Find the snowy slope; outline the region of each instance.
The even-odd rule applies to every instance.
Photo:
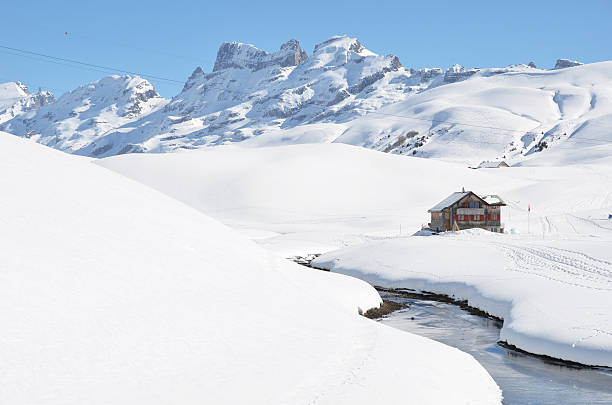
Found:
[[[223,221],[284,257],[324,252],[338,247],[351,246],[348,250],[323,256],[317,263],[383,285],[417,288],[453,294],[506,319],[503,338],[526,350],[590,364],[612,365],[611,309],[612,258],[607,247],[612,246],[612,222],[607,218],[612,212],[612,158],[600,159],[588,165],[538,166],[472,170],[465,166],[432,159],[406,158],[341,144],[323,144],[256,148],[224,147],[173,154],[126,155],[102,159],[98,163],[151,186]],[[430,220],[426,210],[462,187],[480,194],[498,194],[509,205],[502,210],[502,220],[509,234],[501,236],[468,235],[464,237],[407,238]]]
[[[26,112],[37,109],[44,105],[54,102],[55,100],[54,96],[49,92],[40,90],[35,94],[31,94],[26,86],[19,82],[0,83],[0,124],[17,116]]]
[[[121,76],[109,76],[95,82],[87,84],[63,95],[55,102],[13,118],[0,126],[2,130],[32,139],[43,144],[68,152],[79,153],[83,148],[88,147],[89,155],[97,155],[109,148],[105,145],[96,145],[96,141],[109,131],[122,127],[123,132],[130,130],[130,124],[142,117],[162,107],[167,101],[160,96],[149,82],[139,77]],[[137,150],[127,145],[122,145],[121,152],[125,153]]]
[[[503,220],[507,229],[527,234],[527,207],[531,206],[531,230],[535,233],[559,237],[590,236],[603,232],[602,223],[612,205],[612,158],[603,159],[591,165],[575,165],[564,167],[523,167],[472,170],[461,164],[443,162],[434,159],[406,158],[342,144],[313,144],[275,147],[246,148],[229,146],[171,154],[150,154],[118,156],[99,160],[98,163],[151,186],[252,235],[271,236],[258,240],[285,255],[320,252],[371,238],[396,236],[402,226],[404,234],[414,232],[429,221],[427,210],[452,192],[464,187],[479,194],[500,194],[508,204]]]
[[[504,319],[500,339],[527,351],[591,365],[612,366],[612,256],[610,249],[612,238],[579,241],[549,240],[462,230],[461,233],[427,237],[417,236],[356,246],[329,253],[316,259],[315,266],[358,277],[373,284],[389,288],[409,288],[447,294]]]
[[[358,316],[357,310],[377,305],[381,300],[373,289],[357,279],[311,270],[278,259],[219,223],[164,195],[91,163],[88,159],[68,155],[0,132],[0,221],[3,231],[0,236],[0,321],[4,332],[0,338],[0,402],[14,404],[103,404],[300,403],[447,403],[492,404],[501,402],[499,390],[483,368],[471,356],[438,343],[392,329]]]
[[[520,66],[503,69],[482,69],[465,80],[427,90],[350,123],[347,130],[337,141],[391,152],[452,160],[475,166],[483,160],[502,159],[517,162],[550,155],[553,150],[559,161],[588,162],[592,151],[599,157],[612,154],[612,136],[608,130],[612,119],[612,62],[603,62],[557,70],[546,71]]]
[[[16,82],[9,82],[0,84],[0,109],[4,109],[14,104],[20,100],[28,95],[28,89],[22,83]]]
[[[221,220],[228,225],[242,229],[249,235],[275,236],[259,240],[285,256],[306,253],[317,253],[368,238],[398,233],[400,224],[404,224],[404,231],[414,231],[427,221],[426,210],[440,198],[440,190],[456,190],[471,184],[465,180],[472,178],[477,179],[483,190],[497,190],[499,181],[491,172],[470,170],[466,167],[427,159],[411,159],[342,144],[310,144],[274,147],[244,148],[232,145],[170,154],[144,154],[124,155],[101,159],[97,163],[151,186]],[[419,181],[425,172],[436,182],[426,183]],[[530,184],[530,181],[508,180],[507,184]]]

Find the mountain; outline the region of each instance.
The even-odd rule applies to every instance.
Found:
[[[612,154],[612,137],[608,129],[612,124],[612,62],[597,63],[547,71],[519,65],[501,69],[480,69],[465,80],[426,90],[361,118],[353,120],[345,125],[346,130],[333,141],[351,144],[388,152],[455,161],[476,165],[484,159],[506,159],[516,164],[553,157],[559,163],[582,162]]]
[[[68,152],[77,153],[83,148],[92,144],[107,132],[121,127],[124,131],[129,129],[129,124],[139,118],[155,111],[167,103],[147,80],[138,77],[122,76],[110,76],[80,87],[62,96],[55,102],[44,105],[37,109],[19,115],[0,125],[1,130],[30,138],[40,143]],[[103,149],[93,149],[92,154],[101,154]]]
[[[584,63],[568,59],[558,59],[553,69],[562,69],[570,67],[580,66],[584,64]]]
[[[595,147],[610,140],[601,128],[609,124],[612,66],[610,62],[584,65],[575,61],[560,58],[552,70],[537,69],[534,63],[513,65],[501,68],[466,68],[457,64],[445,70],[434,68],[415,70],[404,67],[395,55],[379,55],[365,48],[357,39],[346,36],[334,36],[316,46],[309,56],[295,39],[289,40],[276,52],[263,51],[252,45],[235,42],[221,44],[211,73],[206,73],[200,66],[195,69],[180,92],[170,100],[161,98],[150,83],[138,77],[112,76],[81,87],[63,96],[56,102],[17,116],[0,125],[0,129],[73,153],[96,157],[138,152],[164,152],[240,142],[250,147],[297,143],[342,142],[396,154],[438,158],[476,165],[482,160],[505,159],[512,164],[556,154],[556,159],[567,160],[567,149],[575,149],[576,161],[589,158],[591,152],[583,153],[585,147]],[[605,146],[598,154],[608,153]]]
[[[50,92],[39,90],[37,93],[31,94],[26,86],[20,82],[9,82],[0,84],[0,124],[29,111],[35,110],[45,105],[55,101],[55,97]]]
[[[291,40],[281,46],[279,52],[267,53],[247,44],[225,43],[219,49],[212,73],[206,73],[199,66],[190,76],[181,92],[162,108],[139,123],[137,129],[127,132],[122,128],[108,134],[83,153],[97,156],[105,156],[119,153],[127,145],[134,145],[133,149],[160,152],[242,141],[273,130],[292,128],[303,124],[323,122],[346,122],[388,104],[402,100],[407,94],[426,88],[435,80],[442,81],[443,72],[439,69],[416,71],[406,70],[394,55],[380,56],[364,48],[357,39],[337,35],[318,45],[308,57],[296,40]],[[95,150],[106,150],[99,155]]]

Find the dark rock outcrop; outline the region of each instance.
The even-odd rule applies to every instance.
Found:
[[[553,67],[554,70],[578,66],[583,65],[584,63],[568,59],[558,59],[556,62],[554,69]]]
[[[226,69],[234,68],[241,69],[248,69],[252,71],[256,71],[269,66],[279,66],[283,67],[296,66],[304,61],[307,57],[306,53],[302,50],[298,41],[293,38],[280,47],[280,51],[273,53],[269,53],[259,49],[252,45],[235,42],[227,43],[223,43],[219,48],[213,70],[215,72]]]

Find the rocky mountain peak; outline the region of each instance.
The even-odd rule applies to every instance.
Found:
[[[291,39],[281,46],[280,49],[281,52],[287,52],[287,59],[284,64],[281,64],[281,66],[296,66],[306,60],[307,56],[306,52],[301,49],[299,42],[295,39]]]
[[[187,90],[197,83],[199,79],[205,75],[205,74],[203,70],[200,66],[198,66],[189,77],[186,82],[183,88],[183,92]]]
[[[29,95],[29,90],[26,85],[19,81],[15,83],[16,87],[17,87],[27,95],[28,93]]]
[[[365,50],[366,50],[357,38],[352,38],[346,35],[337,35],[331,37],[320,43],[315,45],[314,52],[328,52],[330,48],[335,49],[343,49],[348,50],[355,53],[360,53]]]
[[[578,61],[567,59],[558,59],[556,62],[555,67],[552,69],[561,69],[565,68],[578,66],[583,65],[583,63]]]
[[[0,83],[0,124],[1,124],[19,115],[39,108],[55,101],[54,95],[47,91],[40,90],[36,93],[30,93],[26,85],[20,82]]]
[[[452,83],[466,79],[479,71],[479,69],[472,69],[466,70],[462,65],[456,64],[447,69],[445,73],[444,78],[444,83]]]
[[[247,69],[252,71],[256,71],[267,67],[276,65],[282,67],[296,66],[304,61],[307,57],[306,53],[302,50],[298,41],[293,38],[280,47],[279,52],[270,53],[259,49],[252,45],[237,42],[223,43],[219,48],[213,70],[215,72],[226,69]]]

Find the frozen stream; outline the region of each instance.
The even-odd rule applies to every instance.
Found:
[[[504,404],[513,405],[536,404],[612,404],[612,371],[605,370],[569,367],[505,349],[498,345],[500,322],[473,315],[452,304],[382,295],[386,299],[411,305],[410,307],[393,313],[379,321],[393,327],[436,340],[469,353],[485,367],[503,391]]]

